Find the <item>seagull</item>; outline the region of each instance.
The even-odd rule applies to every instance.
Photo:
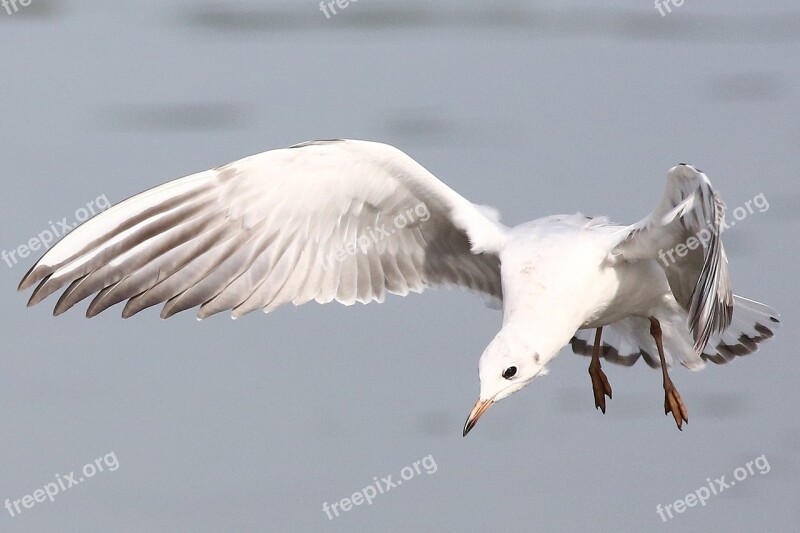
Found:
[[[778,313],[765,305],[733,294],[721,233],[725,226],[723,205],[705,173],[686,163],[670,168],[663,197],[651,213],[634,225],[616,225],[607,218],[580,214],[547,216],[511,228],[501,223],[497,210],[468,201],[399,149],[377,142],[338,139],[311,141],[269,151],[172,181],[131,197],[80,225],[45,253],[21,280],[19,291],[38,283],[27,305],[35,305],[64,286],[53,313],[59,315],[93,294],[85,316],[91,317],[124,300],[124,319],[162,302],[162,319],[196,306],[199,320],[230,309],[233,319],[258,309],[269,313],[284,304],[383,302],[388,292],[402,296],[431,287],[458,287],[478,293],[503,311],[502,327],[478,359],[480,394],[462,430],[465,437],[488,408],[546,374],[550,362],[568,343],[575,353],[592,357],[588,368],[596,408],[604,412],[613,392],[599,360],[630,366],[642,357],[650,367],[662,369],[665,415],[671,413],[679,430],[688,422],[688,411],[667,370],[677,362],[692,371],[751,353],[779,327]]]

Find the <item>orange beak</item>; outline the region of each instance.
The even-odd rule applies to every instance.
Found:
[[[463,436],[466,436],[486,410],[494,403],[492,399],[483,401],[479,399],[475,404],[466,421],[463,431]]]

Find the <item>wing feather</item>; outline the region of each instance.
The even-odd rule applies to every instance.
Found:
[[[681,164],[669,170],[666,188],[661,201],[649,216],[630,227],[620,242],[611,253],[612,258],[629,260],[656,259],[665,271],[672,292],[678,302],[688,313],[688,325],[694,340],[694,351],[700,355],[713,335],[722,333],[731,323],[733,311],[733,298],[726,256],[720,235],[724,228],[724,205],[715,192],[707,176],[690,165]]]
[[[87,297],[94,295],[86,313],[90,317],[125,300],[124,318],[163,302],[162,318],[197,306],[199,319],[230,309],[234,318],[256,309],[270,311],[289,302],[299,305],[313,299],[323,303],[335,300],[345,304],[383,300],[387,292],[402,295],[436,285],[453,285],[483,293],[496,300],[502,299],[498,253],[507,237],[507,228],[498,222],[493,212],[467,201],[398,149],[379,143],[347,140],[310,142],[253,156],[161,185],[128,199],[86,222],[49,250],[21,280],[20,291],[38,283],[28,303],[34,305],[65,286],[54,312],[59,315]]]

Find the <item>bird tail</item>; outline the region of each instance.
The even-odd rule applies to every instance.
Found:
[[[754,352],[758,349],[758,344],[774,336],[774,332],[780,325],[779,314],[769,306],[740,296],[734,296],[734,309],[731,324],[720,334],[711,337],[702,354],[703,359],[718,364],[723,364],[732,360],[737,356],[747,355]]]
[[[677,315],[674,320],[662,320],[663,344],[667,365],[671,366],[675,361],[692,370],[698,370],[704,367],[707,360],[716,364],[725,364],[738,356],[742,356],[755,352],[760,343],[772,337],[780,324],[778,312],[761,303],[734,295],[734,309],[731,324],[720,334],[712,335],[701,354],[697,354],[693,348],[694,341],[688,327],[686,314]],[[648,319],[640,317],[628,317],[622,320],[604,327],[602,335],[601,356],[609,362],[630,367],[641,358],[651,367],[656,368],[661,366],[654,340],[649,333],[650,325]],[[571,341],[571,347],[575,353],[589,356],[593,353],[594,329],[584,329],[577,332]]]

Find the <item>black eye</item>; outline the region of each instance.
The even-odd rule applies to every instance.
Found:
[[[517,371],[517,367],[516,366],[513,366],[509,367],[503,372],[502,377],[506,379],[510,379],[515,375]]]

